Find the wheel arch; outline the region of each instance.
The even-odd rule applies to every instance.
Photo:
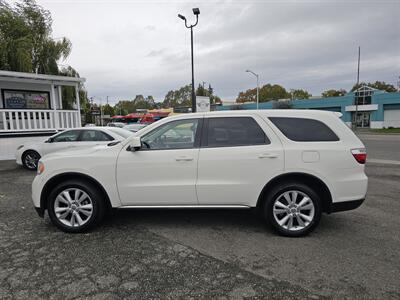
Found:
[[[27,148],[29,149],[25,149],[21,154],[21,160],[23,160],[24,156],[29,152],[36,152],[41,158],[42,156],[38,150],[33,148]]]
[[[313,175],[307,173],[297,172],[293,172],[279,175],[274,178],[267,183],[262,190],[258,198],[257,203],[257,208],[261,208],[263,204],[265,197],[272,188],[279,184],[283,182],[297,182],[305,184],[314,190],[320,197],[322,201],[322,212],[329,212],[332,201],[332,195],[327,185],[324,181],[317,177]]]
[[[75,179],[84,181],[88,182],[92,184],[100,190],[104,197],[105,202],[107,209],[111,209],[111,202],[107,192],[103,186],[95,179],[89,175],[77,172],[69,172],[65,173],[62,173],[55,176],[48,180],[44,186],[41,193],[40,200],[40,206],[43,211],[47,208],[47,200],[46,196],[50,193],[51,189],[60,183],[67,180],[71,179]]]

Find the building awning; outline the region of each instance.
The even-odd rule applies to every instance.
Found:
[[[63,85],[74,85],[85,82],[85,78],[72,77],[56,75],[51,75],[39,74],[20,72],[6,71],[0,70],[0,80],[9,81],[26,82],[49,83]]]

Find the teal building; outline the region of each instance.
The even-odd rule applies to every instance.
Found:
[[[357,90],[340,97],[321,98],[317,98],[298,100],[287,100],[290,104],[291,108],[296,109],[314,109],[325,110],[342,113],[342,120],[351,127],[352,121],[356,119],[358,128],[400,128],[400,92],[389,93],[384,91],[374,89],[367,86],[363,86]],[[224,105],[217,107],[217,110],[244,109],[256,109],[256,103],[250,102],[248,103]],[[259,103],[259,109],[272,109],[278,106],[279,101],[286,101],[280,100],[274,101]]]

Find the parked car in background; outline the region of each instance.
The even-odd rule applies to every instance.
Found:
[[[96,125],[92,123],[87,123],[87,125],[86,123],[84,127],[95,127]]]
[[[122,128],[127,124],[120,122],[111,122],[107,124],[107,127],[115,127]]]
[[[112,127],[89,127],[91,128],[83,127],[85,128],[70,129],[56,134],[50,137],[43,142],[30,143],[19,146],[16,151],[16,162],[21,165],[30,170],[36,170],[39,159],[45,155],[57,151],[75,148],[88,147],[96,145],[107,144],[113,141],[121,141],[133,134],[132,133],[123,129]]]
[[[141,124],[137,123],[139,124],[132,124],[126,125],[122,128],[128,130],[135,133],[140,130],[146,127],[148,125],[146,124]]]
[[[53,153],[40,160],[37,174],[32,185],[32,195],[35,208],[41,217],[47,209],[51,222],[62,230],[68,232],[84,232],[99,223],[107,209],[118,208],[256,208],[270,225],[280,234],[293,237],[306,235],[318,225],[322,214],[354,209],[361,205],[366,195],[368,179],[365,174],[366,151],[364,146],[354,133],[333,112],[310,110],[268,110],[197,113],[169,117],[152,124],[120,143],[74,151]]]

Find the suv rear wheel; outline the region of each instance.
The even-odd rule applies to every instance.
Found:
[[[91,183],[72,180],[60,184],[53,189],[50,194],[47,207],[50,219],[55,226],[66,232],[76,233],[88,231],[102,220],[105,210],[105,206],[103,196]]]
[[[292,237],[297,237],[306,235],[312,231],[319,223],[321,216],[321,202],[320,198],[316,192],[308,186],[301,183],[284,183],[273,188],[266,197],[263,212],[264,216],[273,229],[282,235]]]

